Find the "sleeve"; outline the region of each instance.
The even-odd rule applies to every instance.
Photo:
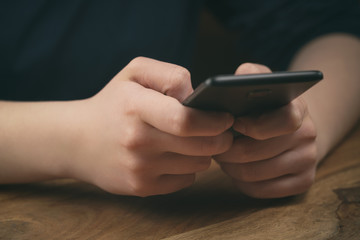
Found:
[[[305,44],[311,40],[322,35],[333,33],[346,33],[360,37],[360,0],[354,0],[260,0],[246,1],[232,0],[224,1],[219,5],[220,1],[212,0],[207,3],[210,11],[231,30],[235,30],[239,33],[238,46],[239,55],[245,56],[244,60],[248,61],[261,63],[269,66],[274,70],[286,70],[295,53]]]

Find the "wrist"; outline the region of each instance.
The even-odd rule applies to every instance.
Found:
[[[80,101],[71,101],[67,102],[0,102],[0,132],[2,133],[0,137],[0,183],[18,183],[39,181],[57,178],[67,177],[71,168],[71,161],[76,151],[76,145],[81,135],[81,131],[79,131],[77,116],[80,108]]]
[[[52,149],[53,163],[54,163],[53,168],[50,168],[52,172],[50,173],[56,178],[78,178],[78,168],[81,163],[79,163],[84,157],[84,150],[86,150],[87,142],[89,138],[87,136],[88,132],[87,128],[89,117],[87,114],[87,100],[76,100],[78,101],[60,102],[56,103],[58,106],[56,113],[57,117],[54,116],[54,129],[55,127],[53,146],[49,149]]]

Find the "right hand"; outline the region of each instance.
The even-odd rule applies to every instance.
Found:
[[[190,75],[186,69],[179,66],[142,57],[133,60],[121,71],[94,97],[84,100],[78,113],[80,137],[77,143],[78,148],[75,155],[67,167],[69,176],[94,184],[107,191],[115,194],[145,196],[170,193],[191,185],[194,181],[196,172],[206,170],[210,165],[212,155],[221,154],[230,148],[233,138],[231,133],[227,130],[232,126],[234,119],[230,114],[224,113],[206,112],[184,107],[181,103],[192,91]]]

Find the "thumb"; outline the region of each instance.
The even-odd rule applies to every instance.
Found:
[[[269,73],[271,73],[271,71],[267,66],[259,64],[253,63],[242,63],[237,69],[235,73],[235,75],[248,74]]]
[[[137,57],[130,62],[120,73],[123,73],[127,75],[127,79],[138,83],[143,86],[154,90],[175,98],[179,101],[182,102],[186,97],[192,93],[193,89],[191,83],[191,78],[190,73],[187,69],[177,65],[156,60],[144,57]]]

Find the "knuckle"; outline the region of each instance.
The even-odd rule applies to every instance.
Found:
[[[292,102],[287,106],[286,107],[288,111],[288,118],[286,124],[288,130],[292,132],[294,132],[301,128],[304,123],[304,122],[307,117],[307,107],[302,98],[298,98]]]
[[[132,158],[132,159],[127,161],[126,166],[128,170],[130,173],[131,174],[138,176],[144,175],[149,169],[149,167],[146,160],[141,158]]]
[[[185,81],[190,81],[191,77],[191,75],[189,71],[185,68],[177,65],[174,65],[174,69],[172,73],[173,78],[172,79],[180,84],[181,84]]]
[[[298,188],[298,194],[304,193],[304,192],[308,191],[315,181],[315,170],[311,170],[313,171],[308,171],[304,174],[303,175],[300,186]]]
[[[297,176],[301,177],[301,174],[305,173],[303,172],[311,171],[316,168],[317,162],[317,152],[316,147],[312,147],[312,146],[306,148],[306,151],[299,152],[300,155],[301,153],[301,157],[294,162],[294,167],[288,171]]]
[[[189,116],[182,111],[177,111],[171,116],[169,120],[173,130],[173,133],[178,136],[186,136],[189,131],[189,128],[191,124],[191,120],[190,120]]]
[[[125,69],[130,72],[134,72],[141,68],[141,65],[144,60],[143,57],[137,57],[133,59],[127,64],[127,65]]]
[[[133,177],[129,182],[129,186],[131,195],[142,197],[146,197],[152,195],[151,193],[151,189],[146,181],[138,177]]]
[[[242,64],[241,64],[239,68],[244,72],[247,73],[260,73],[261,71],[259,67],[255,64],[247,62]]]
[[[184,85],[186,88],[185,92],[187,92],[191,90],[191,75],[189,71],[185,68],[177,65],[172,65],[172,69],[169,74],[169,78],[168,76],[169,81],[162,87],[164,87],[163,92],[166,94],[171,96],[176,95],[177,92],[183,92]]]
[[[150,61],[150,59],[143,57],[137,57],[133,59],[132,59],[125,68],[125,72],[128,74],[128,78],[133,81],[140,83],[142,85],[146,86],[147,84],[146,80],[148,73],[145,71],[144,66],[145,65]]]
[[[128,126],[125,131],[122,137],[121,138],[121,145],[127,149],[130,150],[137,150],[142,148],[148,145],[149,144],[147,139],[140,129],[134,126]]]
[[[136,69],[142,65],[145,60],[146,62],[146,58],[141,56],[137,57],[136,57],[129,62],[128,67],[132,69]]]
[[[123,100],[125,104],[124,105],[122,108],[122,114],[123,114],[128,117],[133,116],[137,116],[139,111],[139,110],[136,103],[133,100],[131,96],[125,96],[127,97]]]
[[[313,122],[311,121],[305,121],[302,125],[301,130],[300,128],[300,133],[303,139],[315,140],[317,136],[317,133],[316,128]]]
[[[302,126],[303,120],[303,116],[302,112],[298,109],[295,109],[291,110],[288,116],[288,118],[286,122],[286,129],[290,132],[294,132],[298,130]]]
[[[315,144],[311,144],[313,145],[309,147],[303,159],[302,160],[305,164],[307,166],[313,168],[317,163],[317,154],[318,156],[317,148]]]

